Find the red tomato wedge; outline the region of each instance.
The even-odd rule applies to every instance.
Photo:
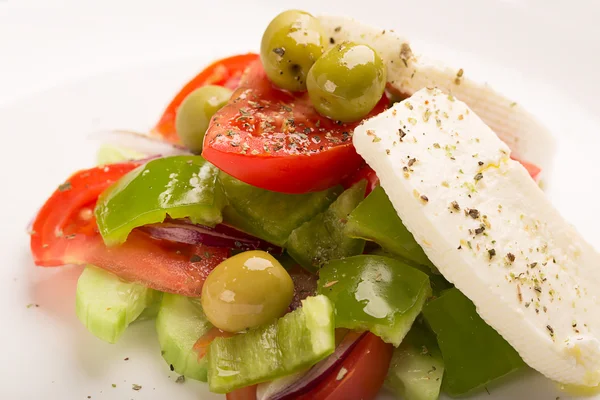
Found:
[[[376,174],[374,170],[366,164],[364,164],[353,174],[347,177],[342,183],[345,189],[349,188],[363,179],[367,181],[367,185],[366,189],[365,198],[379,183],[379,179]]]
[[[139,283],[157,290],[191,296],[199,296],[204,281],[212,269],[229,256],[229,250],[225,248],[216,248],[200,245],[196,246],[179,244],[154,239],[139,231],[133,231],[126,242],[120,246],[107,248],[99,234],[93,212],[98,196],[110,185],[128,172],[137,167],[140,163],[131,162],[98,167],[76,173],[65,183],[59,187],[43,206],[33,223],[30,243],[32,253],[36,266],[59,266],[67,264],[92,264],[111,272],[126,280]]]
[[[538,176],[542,169],[535,165],[525,161],[523,161],[514,156],[511,156],[512,159],[519,162],[523,165],[534,180],[537,180]]]
[[[226,394],[226,400],[257,400],[257,386],[255,385],[238,389]]]
[[[356,346],[340,365],[335,369],[316,387],[306,394],[298,396],[296,400],[342,400],[353,399],[370,400],[375,399],[383,384],[388,370],[394,347],[390,344],[386,344],[378,337],[368,332],[356,345]]]
[[[206,133],[203,154],[204,158],[229,174],[251,185],[270,190],[288,193],[303,193],[322,190],[340,183],[344,178],[355,171],[364,162],[352,146],[352,132],[360,122],[350,123],[337,122],[319,115],[312,105],[307,93],[292,93],[278,89],[268,80],[261,63],[257,61],[251,65],[243,76],[239,87],[233,94],[229,104],[215,114]],[[389,102],[385,94],[367,118],[383,111],[388,107]]]
[[[207,85],[213,85],[224,86],[233,90],[238,86],[242,74],[249,64],[260,58],[257,54],[249,53],[248,54],[238,55],[222,59],[213,63],[206,68],[184,86],[167,107],[159,121],[153,130],[153,133],[172,143],[178,144],[179,142],[175,127],[175,120],[177,109],[186,97],[197,88]]]

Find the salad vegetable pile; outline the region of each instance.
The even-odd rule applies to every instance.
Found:
[[[154,318],[163,359],[182,376],[207,382],[211,392],[227,393],[227,399],[374,399],[384,385],[406,400],[436,400],[443,391],[453,397],[472,393],[526,365],[517,351],[493,328],[480,317],[475,304],[439,272],[420,233],[405,226],[387,185],[380,185],[377,174],[357,151],[352,139],[356,128],[372,117],[412,107],[410,100],[389,107],[413,93],[397,94],[387,56],[365,42],[339,41],[329,36],[321,20],[304,11],[288,10],[275,17],[263,35],[259,54],[236,55],[214,62],[189,82],[171,102],[151,134],[176,147],[180,154],[168,156],[103,148],[98,166],[77,172],[60,185],[39,211],[31,230],[31,250],[36,265],[50,267],[71,264],[86,265],[77,285],[76,315],[92,334],[114,344],[131,323],[141,318]],[[402,128],[394,128],[394,146],[409,141],[410,117]],[[422,161],[417,153],[398,168],[407,178]],[[481,218],[477,209],[464,209],[455,201],[448,206],[471,220]],[[410,48],[400,47],[396,64],[411,60]],[[482,235],[494,228],[483,219],[472,235]],[[416,195],[414,201],[424,205],[433,200],[432,193]],[[504,249],[486,249],[486,257],[506,257]],[[541,169],[523,162],[535,179]],[[456,146],[439,150],[453,159]],[[366,130],[375,145],[382,138]],[[442,119],[441,115],[425,113],[425,119]],[[507,265],[515,260],[508,252]]]

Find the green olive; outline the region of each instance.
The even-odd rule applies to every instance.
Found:
[[[177,111],[175,122],[176,131],[182,143],[193,152],[197,153],[201,153],[203,146],[203,140],[211,118],[216,112],[226,104],[230,97],[232,92],[228,89],[223,87],[211,85],[207,85],[199,88],[188,95],[183,101]]]
[[[309,96],[313,105],[319,113],[332,119],[347,122],[359,120],[369,113],[375,106],[383,94],[386,83],[386,68],[380,56],[369,46],[345,42],[335,46],[326,52],[313,66],[310,70],[307,79],[307,85]]]
[[[269,254],[263,251],[248,251],[236,255],[222,262],[208,276],[202,289],[201,302],[205,313],[209,321],[219,329],[230,332],[237,332],[250,328],[262,325],[284,314],[292,300],[294,292],[294,287],[291,277],[278,261]]]
[[[318,19],[306,12],[295,10],[288,10],[275,17],[268,26],[262,37],[261,48],[261,59],[266,73],[270,80],[281,88],[292,91],[301,91],[306,89],[306,77],[312,65],[323,54],[325,43],[325,34]]]

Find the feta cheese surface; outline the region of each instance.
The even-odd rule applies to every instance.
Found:
[[[381,114],[366,121],[354,131],[353,142],[358,152],[376,172],[397,213],[430,259],[445,277],[474,302],[481,317],[507,340],[530,366],[552,379],[567,384],[595,386],[600,383],[600,255],[561,216],[521,165],[510,159],[510,150],[486,124],[463,102],[437,89],[425,88]]]

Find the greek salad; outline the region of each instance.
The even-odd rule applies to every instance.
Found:
[[[264,30],[259,53],[236,55],[213,62],[183,87],[168,106],[148,137],[166,143],[160,155],[129,148],[104,146],[99,153],[99,166],[75,172],[48,198],[30,228],[31,252],[37,266],[85,265],[77,284],[76,315],[93,335],[114,344],[136,319],[154,319],[162,356],[177,374],[207,383],[211,392],[226,394],[229,400],[338,399],[374,399],[384,386],[406,400],[435,400],[443,393],[454,397],[472,394],[527,365],[563,385],[592,390],[600,384],[600,282],[599,254],[559,215],[539,187],[550,162],[553,143],[546,129],[527,111],[495,90],[468,77],[464,70],[451,68],[413,52],[409,42],[393,31],[378,29],[344,17],[316,16],[293,9],[277,15]]]

